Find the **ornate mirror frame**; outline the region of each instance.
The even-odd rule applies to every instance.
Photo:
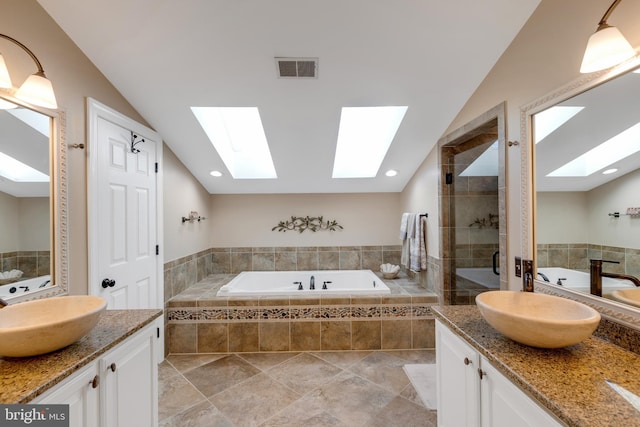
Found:
[[[564,86],[526,105],[522,106],[520,110],[521,136],[521,214],[522,248],[522,255],[524,259],[533,259],[535,264],[535,227],[536,209],[535,186],[535,159],[531,128],[533,115],[554,105],[628,72],[640,66],[639,56],[612,69],[584,75]],[[640,330],[640,310],[614,301],[554,286],[536,279],[534,283],[535,291],[559,296],[584,303],[596,309],[606,318],[633,328]]]
[[[22,102],[10,95],[8,90],[0,89],[0,97],[8,101],[50,117],[50,140],[49,161],[52,178],[50,182],[50,217],[51,265],[53,270],[51,276],[53,285],[15,296],[6,298],[10,304],[24,301],[66,294],[68,290],[68,246],[67,159],[66,126],[66,113],[62,110],[49,110],[29,105]]]

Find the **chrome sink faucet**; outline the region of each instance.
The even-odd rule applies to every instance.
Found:
[[[312,290],[315,290],[315,277],[312,275],[310,279],[310,288],[308,289]]]
[[[590,293],[597,296],[602,296],[602,277],[616,278],[631,281],[636,287],[640,287],[640,279],[630,275],[619,274],[615,273],[607,273],[602,271],[602,263],[606,262],[609,263],[619,264],[619,261],[612,261],[597,259],[590,259]]]

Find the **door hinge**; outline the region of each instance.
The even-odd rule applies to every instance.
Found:
[[[160,329],[158,326],[157,331],[157,338],[160,338]]]
[[[452,184],[453,182],[453,174],[451,173],[446,173],[445,178],[445,183],[448,184]]]
[[[156,255],[159,255],[159,245],[156,245]]]
[[[155,173],[158,173],[158,167],[159,169],[158,163],[157,161],[155,164]]]

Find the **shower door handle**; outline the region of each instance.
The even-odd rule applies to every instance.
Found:
[[[499,254],[499,251],[495,251],[492,256],[492,265],[493,273],[496,275],[500,275],[497,264],[497,258]]]

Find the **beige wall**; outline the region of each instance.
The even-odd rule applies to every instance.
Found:
[[[427,222],[427,253],[436,258],[439,258],[440,237],[439,230],[438,184],[439,186],[438,154],[437,150],[432,150],[412,178],[405,187],[400,197],[400,202],[402,212],[411,212],[428,213],[429,215]]]
[[[520,141],[520,108],[525,105],[580,77],[579,68],[588,37],[595,31],[598,22],[610,4],[609,0],[586,1],[580,0],[542,0],[540,5],[447,130],[446,134],[462,126],[502,102],[507,101],[507,140]],[[513,257],[522,254],[521,199],[521,145],[507,148],[507,169],[508,253],[507,258],[511,267]],[[640,46],[640,28],[637,24],[637,18],[640,14],[640,2],[622,2],[614,12],[608,23],[618,27],[634,47]],[[418,173],[403,192],[403,208],[412,204],[417,198],[415,188],[425,175],[433,175],[434,164],[430,159],[432,153]],[[511,287],[518,287],[519,283],[510,267],[509,280]],[[437,192],[428,195],[432,202],[437,199]]]
[[[19,233],[17,225],[19,215],[19,206],[17,198],[5,193],[0,192],[0,218],[2,219],[0,222],[0,244],[0,253],[5,252],[18,251]]]
[[[399,232],[401,214],[399,193],[358,193],[356,194],[290,194],[268,195],[215,195],[211,197],[212,247],[234,247],[257,246],[277,247],[288,246],[400,245]],[[325,220],[336,220],[345,229],[336,231],[307,231],[300,233],[292,231],[280,232],[270,230],[280,222],[293,216],[323,216]]]
[[[47,197],[18,198],[19,208],[19,218],[17,225],[19,232],[19,250],[24,251],[50,251],[50,199]]]
[[[190,255],[211,247],[212,221],[210,210],[210,195],[190,173],[170,149],[166,145],[163,147],[164,211],[164,262],[170,261],[185,256]],[[192,211],[196,211],[207,219],[200,222],[182,223],[182,217],[187,215]]]
[[[67,139],[70,144],[85,143],[85,97],[91,97],[140,122],[145,123],[143,119],[113,87],[39,5],[35,0],[1,0],[0,27],[2,33],[13,37],[31,49],[41,62],[48,78],[52,81],[60,110],[65,111],[67,116]],[[87,293],[87,226],[86,187],[87,173],[86,150],[71,149],[68,154],[68,196],[70,289],[72,293]],[[14,86],[19,86],[28,75],[36,71],[35,66],[27,54],[3,39],[0,46],[11,75]]]
[[[49,197],[29,197],[19,198],[0,192],[0,252],[21,251],[50,251],[50,246]]]
[[[540,244],[589,243],[589,206],[587,192],[542,192],[537,194],[536,231],[536,242]]]
[[[618,218],[611,217],[608,213],[619,212],[623,215],[629,207],[640,207],[640,170],[637,170],[587,192],[546,192],[537,194],[537,243],[586,243],[626,248],[640,249],[640,242],[637,238],[640,234],[640,218],[622,215]]]
[[[640,207],[640,169],[639,169],[588,192],[589,213],[589,243],[628,248],[640,249],[640,218],[623,215],[618,218],[612,218],[608,214],[616,211],[625,214],[628,207]]]

